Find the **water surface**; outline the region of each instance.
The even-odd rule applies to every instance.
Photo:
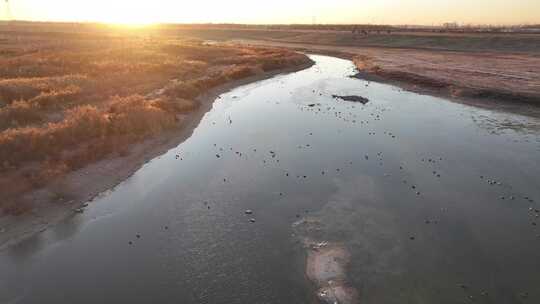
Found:
[[[359,291],[361,303],[540,303],[540,233],[537,212],[540,195],[540,123],[538,119],[474,108],[438,98],[403,91],[392,86],[350,78],[356,71],[351,61],[313,55],[316,65],[306,70],[243,86],[221,96],[200,123],[191,138],[159,158],[151,161],[125,182],[94,200],[82,215],[77,215],[21,244],[0,253],[0,303],[316,303],[313,286],[304,278],[304,251],[291,225],[301,217],[318,218],[322,224],[317,237],[345,244],[352,257],[349,272],[350,283]],[[332,95],[359,95],[371,99],[364,105],[333,99]],[[243,214],[246,209],[253,209],[253,215]]]

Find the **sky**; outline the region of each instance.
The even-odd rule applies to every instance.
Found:
[[[148,0],[89,0],[85,1],[71,0],[9,0],[12,19],[23,20],[58,21],[91,21],[140,24],[165,22],[178,23],[262,23],[266,24],[283,23],[304,23],[337,24],[350,23],[438,25],[447,22],[457,22],[463,24],[527,24],[540,23],[540,0],[266,0]],[[5,0],[0,0],[0,18],[6,18]]]

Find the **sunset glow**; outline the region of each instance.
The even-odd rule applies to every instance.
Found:
[[[180,23],[315,23],[375,23],[398,24],[440,24],[446,22],[488,24],[540,23],[540,0],[517,0],[510,3],[505,0],[470,0],[440,1],[417,0],[407,1],[389,0],[375,1],[341,0],[330,1],[316,0],[302,0],[294,1],[276,0],[269,4],[264,2],[243,0],[217,1],[208,0],[190,1],[156,0],[152,1],[128,0],[107,1],[103,0],[86,1],[64,0],[10,0],[11,11],[14,19],[23,20],[64,21],[93,21],[128,24],[146,24],[163,22]]]

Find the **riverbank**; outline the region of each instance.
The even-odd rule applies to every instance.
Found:
[[[540,58],[538,54],[490,52],[486,51],[479,52],[472,50],[466,51],[432,50],[409,48],[405,49],[380,47],[312,44],[269,40],[259,40],[240,39],[232,41],[246,45],[282,47],[299,51],[333,56],[353,61],[360,72],[354,77],[395,85],[408,91],[446,98],[451,100],[484,108],[505,111],[540,118]]]
[[[190,137],[204,115],[211,109],[214,102],[219,102],[216,98],[220,95],[242,85],[270,78],[283,73],[291,73],[308,68],[314,64],[311,60],[300,66],[285,68],[263,73],[246,78],[230,82],[212,89],[197,98],[200,105],[197,109],[181,116],[181,126],[158,136],[130,146],[124,156],[109,157],[72,172],[40,189],[32,191],[24,195],[24,200],[32,202],[32,207],[30,212],[18,216],[4,215],[0,217],[0,251],[52,226],[70,216],[76,215],[84,206],[102,193],[113,188],[125,180],[150,160],[158,157]]]

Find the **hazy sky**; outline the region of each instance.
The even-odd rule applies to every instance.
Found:
[[[138,0],[9,0],[12,14],[15,19],[72,21],[94,21],[136,23],[163,22],[197,22],[266,23],[312,23],[314,16],[317,23],[378,23],[401,24],[439,24],[445,22],[505,24],[514,23],[540,23],[540,0],[327,0],[150,0],[146,1]],[[0,14],[4,14],[5,8],[0,8]],[[4,0],[0,0],[0,6],[4,5]]]

